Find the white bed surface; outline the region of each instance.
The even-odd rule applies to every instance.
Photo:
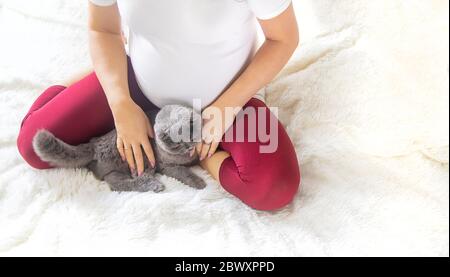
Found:
[[[396,0],[294,0],[301,30],[302,45],[286,68],[268,88],[267,103],[280,108],[280,119],[285,124],[298,152],[302,173],[302,189],[291,206],[277,213],[255,212],[228,194],[197,167],[198,172],[210,181],[206,190],[194,191],[168,178],[162,177],[169,189],[162,194],[114,193],[85,170],[62,170],[36,171],[27,166],[19,156],[15,143],[21,119],[33,101],[47,86],[58,83],[90,65],[86,37],[86,1],[60,0],[0,0],[0,183],[0,255],[179,255],[328,256],[351,255],[395,255],[449,256],[449,198],[448,143],[449,139],[448,0]]]

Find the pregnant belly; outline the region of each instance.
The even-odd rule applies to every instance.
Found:
[[[130,55],[138,84],[146,96],[151,102],[160,107],[170,104],[179,104],[193,106],[193,101],[200,101],[202,109],[209,105],[222,93],[247,65],[254,53],[256,39],[246,39],[245,43],[233,41],[218,44],[202,45],[173,44],[169,45],[154,39],[151,43],[144,39],[135,36],[130,38]]]

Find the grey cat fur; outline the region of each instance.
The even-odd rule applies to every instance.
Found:
[[[166,187],[156,179],[155,174],[160,173],[178,180],[191,187],[198,189],[203,189],[207,185],[201,178],[193,173],[189,167],[199,162],[196,154],[191,157],[191,150],[195,147],[199,132],[196,127],[200,126],[201,117],[190,108],[178,105],[167,105],[160,110],[148,111],[147,115],[154,124],[155,138],[150,140],[154,151],[156,162],[156,168],[149,167],[149,162],[145,159],[145,170],[141,176],[132,175],[126,162],[122,161],[116,146],[117,132],[113,130],[103,136],[91,139],[88,143],[75,146],[68,144],[57,138],[51,133],[43,129],[38,131],[33,139],[33,146],[36,153],[42,160],[55,167],[70,168],[78,168],[85,167],[92,171],[97,179],[107,181],[112,191],[135,191],[144,192],[149,191],[160,192]],[[171,134],[179,134],[182,128],[188,128],[190,136],[179,141],[173,141]]]

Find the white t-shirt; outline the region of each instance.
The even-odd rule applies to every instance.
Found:
[[[289,7],[291,0],[89,0],[95,4],[101,6],[112,5],[117,2],[123,22],[129,29],[128,47],[130,56],[139,86],[150,101],[160,107],[169,104],[181,104],[192,106],[194,99],[200,99],[203,108],[212,102],[223,92],[248,64],[255,52],[257,44],[257,27],[255,18],[264,19],[270,19],[277,16]]]

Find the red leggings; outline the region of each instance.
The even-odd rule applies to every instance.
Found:
[[[31,107],[23,120],[17,142],[18,149],[25,161],[34,168],[41,169],[52,168],[48,164],[40,160],[33,150],[32,139],[39,128],[48,130],[67,143],[75,145],[89,141],[91,138],[105,134],[114,128],[113,117],[103,90],[94,72],[83,79],[69,87],[59,86],[52,86],[40,95]],[[275,210],[283,207],[291,202],[299,187],[300,179],[299,167],[294,148],[283,126],[278,121],[278,148],[274,153],[266,154],[259,152],[260,141],[250,142],[245,138],[243,142],[222,142],[220,146],[222,150],[227,151],[231,156],[222,163],[220,170],[220,182],[224,189],[237,197],[250,207],[260,210]],[[156,108],[144,95],[138,86],[130,62],[128,66],[129,70],[128,79],[132,99],[145,111]],[[248,102],[246,106],[261,107],[265,109],[267,119],[273,115],[263,102],[253,98]],[[236,128],[236,121],[243,120],[244,126],[248,123],[248,116],[236,120],[234,126]]]

